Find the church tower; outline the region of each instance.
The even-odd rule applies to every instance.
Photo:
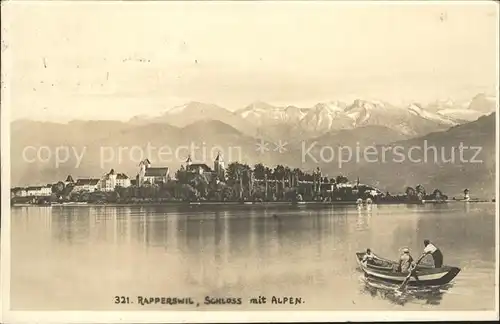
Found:
[[[313,176],[315,176],[316,187],[315,190],[317,193],[320,193],[321,189],[321,185],[323,181],[322,177],[322,173],[319,167],[318,166],[315,173],[313,173]]]
[[[191,171],[192,160],[190,155],[188,155],[188,157],[186,161],[185,160],[186,166],[186,171]]]
[[[214,171],[218,177],[219,176],[220,178],[224,178],[225,167],[224,166],[224,162],[220,153],[219,151],[214,161]]]
[[[144,177],[146,173],[146,169],[151,165],[151,162],[148,160],[150,159],[146,159],[142,161],[141,161],[139,165],[139,170],[137,178],[137,184],[138,186],[142,186],[144,182]]]
[[[116,183],[117,175],[114,170],[115,169],[111,169],[109,173],[108,174],[109,179],[111,188],[115,189],[114,188],[116,187]]]

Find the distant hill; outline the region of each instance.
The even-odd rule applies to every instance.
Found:
[[[256,128],[238,115],[226,109],[214,104],[198,102],[193,101],[181,106],[177,106],[167,110],[159,116],[152,117],[138,116],[131,119],[131,123],[137,124],[166,123],[181,128],[198,121],[206,121],[215,120],[231,126],[237,129],[241,132],[247,135],[254,136],[256,133]]]
[[[75,178],[82,177],[98,177],[113,168],[119,172],[123,172],[135,177],[139,161],[148,157],[154,165],[168,166],[174,171],[187,159],[191,146],[196,150],[192,160],[211,165],[213,160],[219,151],[228,159],[249,159],[248,154],[255,155],[255,140],[232,127],[219,121],[203,120],[180,128],[164,123],[155,123],[142,125],[111,127],[96,133],[93,121],[88,126],[81,126],[78,133],[73,132],[71,123],[67,124],[41,125],[37,122],[26,123],[13,125],[11,140],[11,162],[12,186],[51,182],[65,178],[69,173]],[[48,147],[53,153],[61,146],[70,147],[68,159],[56,167],[54,157],[46,162],[38,160],[34,163],[28,161],[36,158],[34,149],[28,149],[27,161],[23,156],[24,147]],[[46,150],[41,157],[46,160]]]
[[[483,93],[480,93],[473,98],[468,107],[469,110],[477,111],[479,112],[486,113],[490,113],[495,111],[496,109],[496,105],[495,98],[491,96],[489,96]]]
[[[386,162],[382,163],[382,148],[378,146],[378,154],[375,159],[372,155],[371,160],[379,159],[377,163],[370,163],[363,159],[358,163],[352,163],[346,164],[342,171],[352,176],[360,176],[363,181],[377,185],[387,190],[398,192],[404,192],[406,186],[415,186],[421,183],[428,191],[437,188],[450,195],[460,195],[465,188],[469,188],[473,196],[492,198],[495,193],[495,165],[496,161],[495,136],[495,122],[496,114],[494,113],[480,118],[476,121],[453,127],[446,131],[432,133],[422,137],[400,141],[396,141],[385,147],[399,148],[408,158],[410,149],[414,148],[411,154],[413,162],[407,158],[400,162],[401,158],[398,154],[392,153],[386,154]],[[463,149],[463,158],[460,158],[459,148],[461,143],[466,147],[476,147],[481,149]],[[451,161],[453,147],[455,150],[455,162]],[[330,172],[340,172],[340,169],[330,168]],[[434,151],[433,146],[437,151],[437,160]],[[427,158],[424,151],[427,146]]]
[[[350,147],[354,153],[357,147],[362,149],[368,146],[373,146],[390,143],[393,141],[398,140],[407,139],[409,136],[393,129],[383,126],[370,125],[348,130],[333,131],[319,137],[305,141],[305,146],[306,148],[310,147],[313,143],[317,143],[311,152],[316,152],[319,154],[314,156],[319,156],[321,148],[326,147],[338,148],[345,147]]]
[[[433,102],[425,106],[425,110],[443,116],[467,122],[469,121],[473,121],[484,115],[495,112],[496,108],[496,104],[495,97],[483,93],[479,93],[467,102],[455,102],[451,100]]]

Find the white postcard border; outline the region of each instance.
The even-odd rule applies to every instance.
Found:
[[[2,2],[2,43],[6,43],[7,49],[2,52],[2,80],[1,93],[2,105],[0,122],[1,138],[1,173],[2,177],[1,186],[1,212],[4,216],[1,220],[1,269],[0,322],[31,323],[39,322],[62,323],[99,323],[103,322],[124,323],[154,323],[193,322],[197,323],[250,322],[298,322],[349,321],[434,321],[438,320],[449,321],[455,321],[498,320],[499,316],[499,234],[499,164],[497,158],[496,169],[496,273],[496,307],[494,311],[359,311],[206,311],[64,311],[10,311],[10,147],[10,90],[9,76],[12,72],[10,65],[12,54],[5,39],[8,34],[8,28],[10,24],[8,12],[12,1]],[[422,5],[448,4],[475,5],[482,3],[496,3],[489,1],[476,1],[472,2],[452,1],[437,1],[430,3],[423,1],[417,2]],[[498,159],[500,130],[499,105],[500,89],[497,85],[496,138],[496,151]],[[377,1],[378,4],[384,3],[415,4],[417,1]],[[500,80],[499,69],[499,45],[497,28],[497,80]],[[374,1],[356,1],[348,5],[371,5]],[[338,1],[338,5],[345,5],[350,1]],[[499,18],[499,9],[497,4],[496,9]],[[281,5],[285,6],[287,2],[283,1]]]

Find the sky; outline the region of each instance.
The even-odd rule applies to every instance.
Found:
[[[11,119],[28,118],[53,121],[77,119],[127,119],[139,114],[158,114],[174,106],[193,101],[214,103],[231,110],[240,109],[255,101],[264,101],[272,104],[308,107],[322,101],[364,99],[385,100],[396,104],[414,102],[426,103],[436,100],[468,100],[481,91],[495,95],[497,79],[497,30],[498,8],[493,2],[428,5],[411,2],[398,3],[284,2],[221,3],[163,2],[66,3],[26,2],[2,4],[3,46],[8,52],[9,62],[2,62],[3,77],[10,89]]]

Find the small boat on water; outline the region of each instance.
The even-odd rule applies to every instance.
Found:
[[[379,260],[375,259],[374,264],[370,264],[366,265],[361,262],[366,252],[358,252],[355,256],[360,267],[364,272],[366,277],[386,282],[392,284],[402,284],[409,274],[407,273],[396,272],[398,264],[397,262],[389,260],[376,256]],[[409,277],[408,286],[418,287],[429,286],[441,286],[449,283],[457,276],[461,269],[457,267],[448,266],[444,266],[441,268],[435,268],[423,265],[418,265],[416,269],[415,276]]]

